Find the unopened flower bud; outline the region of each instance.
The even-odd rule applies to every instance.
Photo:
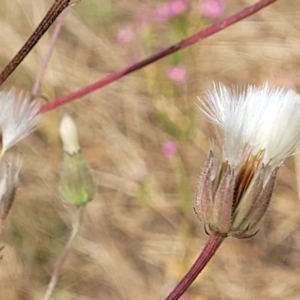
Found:
[[[75,123],[69,115],[65,115],[62,120],[59,131],[63,143],[64,155],[59,187],[60,192],[65,201],[77,206],[81,206],[92,200],[94,197],[95,191],[95,187],[91,173],[89,168],[81,154],[80,149],[77,132],[77,128]]]
[[[231,91],[222,85],[215,87],[209,93],[208,103],[203,105],[206,116],[220,127],[219,140],[215,142],[220,148],[216,158],[213,151],[211,151],[201,175],[195,206],[195,210],[199,218],[204,221],[207,232],[224,236],[230,235],[240,238],[250,237],[257,232],[257,227],[262,219],[268,207],[273,190],[277,172],[286,157],[292,154],[299,141],[300,133],[300,95],[293,91],[282,88],[269,88],[266,84],[259,88],[249,86],[245,92],[240,93]]]
[[[73,119],[67,114],[65,114],[62,119],[59,129],[60,136],[63,144],[63,150],[69,154],[72,155],[79,152],[80,150],[79,140],[78,135],[77,127]]]

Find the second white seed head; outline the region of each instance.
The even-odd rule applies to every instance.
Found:
[[[219,83],[207,92],[207,102],[202,106],[202,110],[209,119],[219,126],[220,131],[217,143],[221,148],[222,161],[227,160],[234,168],[238,168],[251,155],[255,155],[260,151],[264,151],[264,155],[262,161],[265,165],[269,165],[274,168],[282,163],[285,158],[294,152],[299,140],[300,134],[300,95],[293,90],[281,87],[273,88],[265,84],[261,87],[249,86],[243,90],[231,89]]]

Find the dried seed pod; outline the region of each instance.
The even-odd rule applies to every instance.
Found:
[[[7,157],[4,156],[0,162],[0,230],[3,223],[7,216],[14,201],[19,172],[21,167],[21,160],[19,156],[15,155],[10,155]]]

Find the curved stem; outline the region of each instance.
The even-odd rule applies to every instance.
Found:
[[[73,101],[86,95],[111,83],[126,75],[131,73],[144,67],[169,55],[178,51],[184,49],[193,44],[210,36],[251,15],[255,13],[268,5],[277,1],[278,0],[262,0],[251,6],[247,7],[241,11],[229,17],[224,20],[213,25],[185,39],[178,43],[167,48],[160,52],[155,54],[120,71],[110,75],[103,79],[85,87],[66,96],[60,98],[50,103],[45,104],[40,108],[39,113],[42,113],[56,108],[60,106]]]
[[[215,235],[210,237],[197,259],[185,276],[181,280],[177,285],[165,299],[166,300],[176,300],[187,290],[207,264],[213,256],[225,238],[217,235]]]
[[[49,28],[55,20],[60,14],[69,4],[71,0],[55,0],[53,4],[43,19],[34,32],[23,46],[15,56],[8,64],[0,74],[0,87],[3,83],[9,76],[17,67],[27,55],[40,39],[43,35]]]
[[[80,226],[82,218],[84,206],[82,206],[78,208],[77,213],[77,217],[75,222],[73,226],[72,232],[68,241],[66,245],[55,264],[55,266],[51,276],[51,278],[46,291],[42,299],[42,300],[46,300],[50,299],[51,296],[57,283],[61,269],[66,259],[71,248],[73,242],[79,231]]]

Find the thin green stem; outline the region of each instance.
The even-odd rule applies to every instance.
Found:
[[[218,235],[212,235],[209,239],[195,262],[185,276],[181,280],[177,285],[165,299],[166,300],[177,300],[190,286],[198,276],[208,263],[224,240],[224,238]]]
[[[55,265],[54,269],[52,273],[51,278],[46,291],[42,299],[43,300],[49,300],[54,290],[58,280],[61,270],[62,267],[65,261],[72,246],[72,244],[79,231],[80,226],[81,224],[84,207],[85,206],[82,206],[78,208],[78,209],[75,223],[73,225],[72,232],[69,239],[67,243],[56,262]]]

